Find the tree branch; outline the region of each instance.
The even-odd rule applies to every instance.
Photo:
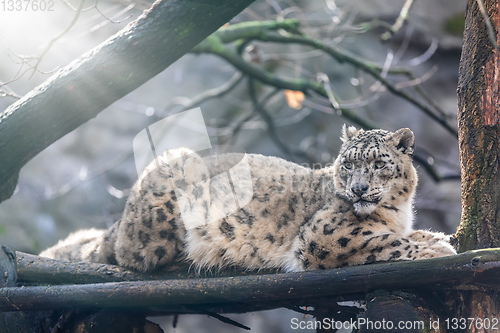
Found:
[[[15,256],[16,257],[18,281],[23,285],[42,284],[79,284],[130,281],[181,279],[200,277],[200,274],[190,271],[188,264],[172,266],[167,269],[152,273],[140,273],[123,267],[96,263],[82,262],[70,262],[46,258],[22,252],[16,251]],[[234,269],[221,272],[217,276],[236,275],[248,275],[251,273],[241,270]],[[261,273],[276,273],[276,271],[265,270],[261,270]],[[207,277],[212,274],[206,272]]]
[[[266,124],[268,133],[270,138],[279,149],[285,154],[287,158],[291,159],[295,155],[299,155],[302,157],[307,157],[305,153],[301,151],[291,148],[282,141],[277,132],[275,127],[274,121],[269,113],[265,110],[265,106],[270,99],[277,94],[281,90],[275,89],[270,93],[260,102],[258,101],[255,86],[255,84],[252,79],[248,79],[248,88],[250,99],[253,104],[254,111],[259,114]]]
[[[495,31],[492,24],[484,5],[484,4],[482,0],[476,0],[477,4],[484,19],[484,20],[487,30],[489,38],[492,44],[496,49],[500,50],[500,48],[497,42],[496,32]]]
[[[413,0],[406,0],[406,1],[402,8],[398,17],[393,25],[381,36],[382,40],[387,40],[391,38],[394,34],[398,32],[403,25],[406,20],[407,22],[409,11],[413,3]]]
[[[240,72],[236,72],[229,80],[220,86],[205,91],[197,95],[192,98],[181,97],[177,97],[172,103],[172,105],[177,106],[171,113],[176,113],[177,110],[182,111],[188,110],[202,103],[215,98],[220,98],[232,91],[243,79],[243,74]]]
[[[375,264],[320,271],[208,278],[174,279],[159,281],[116,282],[78,285],[15,287],[0,288],[0,311],[73,309],[78,308],[91,309],[102,308],[151,310],[181,313],[192,312],[201,306],[206,312],[215,307],[223,312],[273,307],[290,306],[290,302],[306,305],[313,304],[318,297],[328,297],[364,293],[379,289],[395,290],[440,285],[452,289],[476,289],[485,287],[498,290],[500,271],[500,249],[488,249],[468,252],[453,256],[423,260]],[[79,272],[72,277],[80,282],[83,273]],[[112,270],[120,271],[125,269],[111,265]],[[24,272],[21,268],[18,273],[22,281]],[[53,278],[57,279],[60,274],[53,270]],[[63,278],[70,284],[67,274]],[[31,263],[37,265],[36,260]]]
[[[61,137],[95,116],[101,111],[118,99],[138,87],[163,70],[218,28],[255,0],[242,0],[238,1],[226,0],[165,0],[158,1],[135,22],[58,72],[44,83],[13,104],[0,114],[0,202],[11,196],[17,183],[18,173],[23,165],[42,150]]]
[[[458,136],[456,128],[449,124],[445,116],[441,114],[440,110],[434,111],[428,106],[411,95],[398,88],[385,77],[384,73],[402,75],[415,79],[410,71],[400,68],[391,68],[387,70],[375,64],[361,60],[319,40],[297,33],[297,19],[288,19],[280,22],[264,21],[261,26],[255,24],[232,27],[230,32],[226,31],[227,27],[219,30],[194,48],[192,52],[197,53],[209,53],[214,54],[224,59],[241,71],[266,84],[282,89],[298,90],[307,93],[314,92],[324,97],[329,98],[327,91],[322,82],[318,80],[285,78],[271,73],[244,60],[238,53],[228,49],[224,43],[239,41],[239,45],[245,45],[251,40],[280,43],[295,43],[309,46],[323,51],[341,63],[346,62],[368,74],[385,86],[390,92],[412,104],[436,121],[454,136]],[[340,108],[343,116],[365,128],[372,128],[376,127],[349,109]],[[280,33],[275,32],[280,28],[287,31]]]
[[[254,38],[262,41],[286,43],[297,43],[311,46],[317,49],[322,50],[340,62],[346,62],[362,70],[384,85],[393,94],[404,99],[415,106],[436,121],[457,138],[458,135],[457,129],[450,125],[445,118],[435,112],[425,104],[398,88],[388,80],[381,74],[382,70],[380,67],[342,52],[339,50],[318,40],[304,36],[285,34],[270,34],[263,36],[259,35]],[[390,69],[387,73],[394,74],[403,74],[413,79],[414,77],[412,73],[404,69]]]
[[[83,7],[85,0],[81,0],[77,8],[76,7],[76,12],[71,22],[65,29],[55,36],[51,38],[47,44],[39,54],[35,58],[35,64],[31,67],[32,73],[30,77],[32,77],[38,69],[40,63],[44,57],[56,42],[62,38],[65,35],[74,27],[82,12]],[[23,62],[27,62],[27,59],[23,59]]]
[[[322,82],[316,80],[302,79],[292,79],[278,76],[266,71],[259,67],[249,63],[236,53],[228,50],[224,45],[219,37],[215,33],[195,47],[192,52],[195,53],[210,53],[221,57],[230,63],[239,70],[252,77],[264,83],[277,88],[301,91],[307,94],[314,92],[326,98],[329,98]],[[342,108],[340,111],[344,117],[365,128],[376,128],[377,126],[371,123],[351,110]]]

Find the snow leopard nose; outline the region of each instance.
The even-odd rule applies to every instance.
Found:
[[[365,183],[356,183],[352,185],[351,190],[354,193],[359,197],[360,197],[368,191],[369,187],[369,185]]]

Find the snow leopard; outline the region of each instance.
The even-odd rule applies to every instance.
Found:
[[[277,157],[242,153],[202,156],[190,149],[180,148],[165,151],[146,168],[132,188],[121,219],[108,229],[92,229],[79,231],[39,254],[46,257],[76,261],[87,261],[119,265],[139,271],[151,271],[186,261],[199,269],[238,267],[248,270],[277,269],[285,272],[327,269],[389,261],[424,259],[452,255],[456,253],[450,242],[450,236],[439,232],[413,229],[413,202],[418,180],[417,172],[412,163],[414,148],[414,133],[409,129],[403,128],[393,132],[379,129],[365,130],[344,126],[340,151],[333,163],[322,168],[312,169]]]

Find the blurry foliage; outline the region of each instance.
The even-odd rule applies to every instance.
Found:
[[[447,19],[444,24],[444,30],[452,34],[460,36],[464,34],[463,33],[465,25],[465,13],[461,13]]]

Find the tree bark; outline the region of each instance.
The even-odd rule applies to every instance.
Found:
[[[55,141],[92,118],[115,101],[132,91],[163,70],[254,1],[255,0],[159,0],[133,24],[128,26],[103,43],[62,69],[50,78],[0,114],[0,202],[10,197],[15,189],[19,172],[22,166],[38,153]]]
[[[492,44],[487,31],[485,21],[478,7],[476,0],[469,0],[466,15],[464,41],[459,71],[458,101],[459,141],[462,177],[462,216],[460,226],[457,234],[460,252],[472,249],[495,247],[500,247],[500,90],[500,51]],[[492,24],[497,30],[500,23],[499,0],[489,0],[484,3]],[[500,41],[498,33],[495,38]]]
[[[497,44],[500,39],[500,5],[498,0],[484,0],[486,15],[490,20],[493,33],[489,33],[487,27],[489,23],[481,11],[477,0],[468,0],[465,21],[464,41],[459,71],[458,102],[459,139],[462,179],[462,216],[457,235],[460,252],[472,249],[500,247],[500,98],[500,51]],[[500,311],[500,302],[498,293],[491,289],[484,292],[480,291],[463,292],[454,304],[456,318],[478,318],[482,320],[497,318]],[[466,332],[485,332],[490,331],[477,325],[468,326]]]

